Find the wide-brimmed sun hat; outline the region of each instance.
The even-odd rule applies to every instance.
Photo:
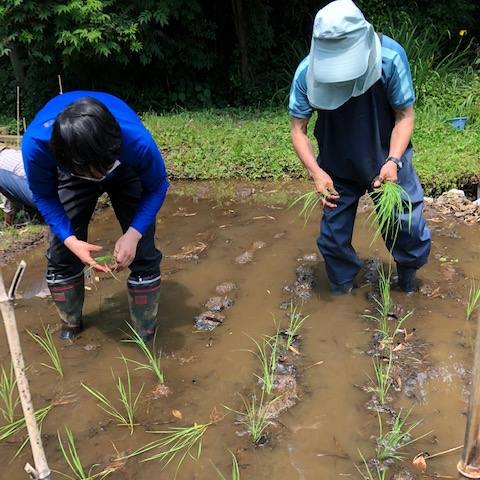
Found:
[[[382,66],[381,43],[372,25],[366,21],[362,13],[351,0],[337,0],[332,2],[318,12],[315,18],[307,75],[307,96],[312,106],[319,109],[333,110],[339,107],[352,97],[358,96],[364,93],[375,83],[380,79]]]

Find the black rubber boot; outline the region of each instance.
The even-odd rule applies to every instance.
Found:
[[[144,341],[148,341],[154,336],[157,324],[157,316],[160,293],[160,286],[161,282],[160,275],[156,275],[148,277],[129,277],[127,282],[128,292],[128,298],[131,318],[134,328]]]
[[[84,275],[82,271],[81,274],[66,279],[62,279],[57,276],[51,274],[47,274],[47,283],[53,300],[55,304],[60,317],[62,321],[62,327],[59,336],[64,340],[72,340],[82,331],[82,309],[84,301],[84,296],[85,292],[84,285]]]
[[[331,291],[332,295],[336,296],[348,294],[352,292],[353,287],[353,283],[339,284],[335,284],[331,283],[330,286]]]
[[[397,266],[398,278],[398,287],[406,293],[413,293],[417,290],[416,279],[416,269],[412,268]]]

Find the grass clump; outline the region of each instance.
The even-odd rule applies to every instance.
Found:
[[[469,294],[466,311],[466,317],[468,321],[471,317],[480,304],[480,287],[476,287],[475,283],[476,282],[472,280],[470,288]]]
[[[137,369],[150,371],[156,378],[160,384],[164,384],[165,381],[163,372],[161,368],[161,352],[157,354],[154,346],[154,351],[152,352],[145,342],[135,329],[128,323],[127,324],[129,331],[127,334],[129,338],[122,341],[128,343],[132,343],[138,346],[146,358],[147,362],[140,362],[132,359],[126,358],[126,360],[137,365]]]
[[[373,243],[379,236],[383,236],[387,241],[391,243],[390,250],[392,249],[395,243],[401,227],[402,219],[406,214],[406,223],[410,230],[412,217],[412,204],[410,198],[405,190],[398,183],[387,181],[382,183],[379,187],[373,190],[371,196],[376,206],[367,219],[374,225],[375,231],[372,242]]]
[[[179,459],[175,472],[174,478],[176,478],[179,470],[185,459],[188,456],[194,460],[199,460],[202,450],[202,442],[203,436],[211,424],[195,424],[188,427],[171,427],[167,430],[163,431],[154,431],[150,433],[164,436],[163,438],[152,442],[132,452],[128,458],[144,454],[153,450],[160,450],[160,452],[140,461],[144,462],[156,460],[161,462],[164,469],[177,458]]]
[[[125,383],[119,376],[116,376],[113,370],[111,371],[114,382],[115,382],[119,401],[122,406],[121,410],[114,406],[113,402],[98,390],[88,386],[82,383],[83,388],[95,398],[99,401],[99,407],[117,422],[119,426],[127,426],[130,430],[130,434],[133,434],[135,424],[135,414],[138,406],[138,402],[144,387],[143,383],[136,397],[133,393],[130,373],[126,359],[122,356],[126,371],[126,379]]]
[[[315,191],[310,191],[295,199],[290,205],[289,208],[291,208],[298,204],[303,205],[299,213],[299,216],[304,219],[304,226],[307,224],[310,218],[314,211],[321,202],[324,196],[319,193]]]
[[[59,353],[55,344],[50,330],[48,326],[46,328],[43,324],[44,338],[40,335],[27,330],[28,333],[32,338],[48,355],[52,364],[40,363],[44,366],[57,372],[59,376],[63,378],[64,374]]]
[[[362,462],[364,466],[365,472],[357,465],[355,465],[356,469],[364,480],[386,480],[386,469],[382,468],[375,462],[375,470],[369,465],[365,458],[359,449],[359,454],[361,458]]]
[[[257,352],[253,352],[257,357],[260,362],[261,371],[261,375],[255,375],[262,383],[262,389],[268,394],[272,393],[274,386],[274,379],[278,357],[278,334],[271,336],[266,336],[259,342],[250,337],[257,347]]]
[[[61,475],[72,480],[93,480],[97,478],[105,478],[109,473],[102,473],[94,474],[92,473],[94,466],[93,466],[86,472],[83,466],[76,446],[74,437],[71,431],[65,426],[66,440],[66,444],[63,443],[60,432],[57,431],[58,440],[61,451],[66,463],[72,472],[72,475],[61,473]]]
[[[26,422],[24,417],[16,420],[5,425],[0,426],[0,442],[20,432],[26,428]],[[49,405],[40,409],[35,412],[35,417],[38,424],[42,424],[43,420],[53,407],[53,405]]]
[[[231,480],[240,480],[240,471],[238,462],[236,457],[233,452],[232,453],[229,449],[229,452],[232,458],[232,466],[231,477],[230,475]],[[226,478],[217,467],[212,463],[212,465],[221,480],[227,480],[227,476]]]
[[[298,335],[298,333],[309,316],[302,316],[301,312],[299,311],[298,306],[291,302],[290,307],[288,314],[289,323],[288,328],[285,332],[286,338],[286,349],[289,350]]]
[[[386,460],[391,459],[400,461],[404,461],[404,456],[399,450],[425,437],[428,433],[416,438],[411,437],[413,430],[419,426],[421,422],[420,420],[409,425],[406,423],[411,413],[412,408],[408,413],[402,416],[402,411],[396,416],[390,430],[384,432],[381,418],[379,414],[379,435],[377,439],[376,456],[378,460],[382,462]]]
[[[392,366],[392,354],[390,353],[387,363],[383,359],[373,360],[374,371],[375,377],[373,384],[370,390],[375,393],[380,404],[383,405],[386,403],[388,393],[392,384],[392,380],[390,375]]]
[[[8,374],[3,365],[2,365],[0,377],[0,411],[6,422],[10,424],[14,422],[15,418],[15,411],[19,401],[18,395],[16,395],[16,379],[12,363],[8,372]]]

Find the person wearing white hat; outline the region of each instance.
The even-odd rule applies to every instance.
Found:
[[[423,191],[412,164],[413,150],[410,141],[414,125],[414,110],[415,94],[408,60],[404,50],[396,41],[386,35],[378,34],[351,0],[335,0],[320,10],[315,17],[310,53],[298,66],[292,84],[289,102],[292,142],[296,152],[314,181],[316,190],[323,196],[324,212],[317,244],[324,258],[331,289],[334,294],[350,293],[354,280],[361,267],[361,263],[351,243],[354,224],[359,197],[386,181],[398,182],[406,191],[413,204],[411,225],[406,227],[403,222],[396,240],[384,238],[396,261],[400,288],[407,293],[416,291],[416,271],[427,262],[431,245],[431,234],[423,215]],[[315,156],[307,131],[309,120],[316,110],[317,116],[314,132],[319,148],[319,156]]]

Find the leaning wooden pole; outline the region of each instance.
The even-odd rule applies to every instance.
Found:
[[[26,465],[25,469],[30,476],[36,480],[50,480],[50,472],[43,447],[40,432],[36,420],[30,392],[28,380],[25,373],[25,367],[15,315],[13,303],[15,297],[15,293],[22,276],[25,269],[26,264],[22,259],[15,275],[8,293],[5,288],[3,276],[0,269],[0,309],[3,319],[13,366],[22,407],[27,429],[34,461],[35,469],[28,464]]]
[[[480,479],[480,311],[478,314],[474,359],[474,363],[472,371],[472,383],[467,420],[464,445],[463,454],[461,459],[457,466],[459,473],[467,478],[476,479]]]

